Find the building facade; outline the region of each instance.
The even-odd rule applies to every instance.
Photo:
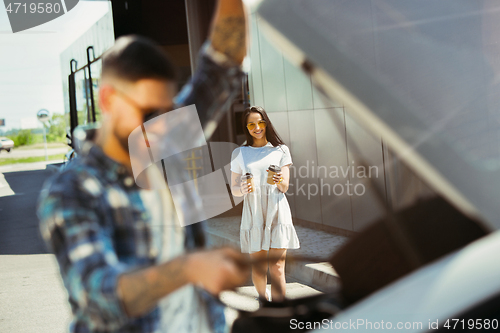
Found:
[[[249,56],[251,60],[251,68],[249,74],[250,104],[263,106],[277,130],[291,150],[293,165],[288,196],[293,216],[298,222],[308,226],[340,232],[354,232],[385,216],[386,209],[396,209],[404,207],[420,197],[433,194],[429,188],[414,176],[387,148],[379,137],[374,137],[357,124],[343,105],[327,99],[313,86],[310,76],[287,60],[286,55],[269,40],[260,18],[254,11],[250,15],[251,46]]]

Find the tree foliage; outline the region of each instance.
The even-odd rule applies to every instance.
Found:
[[[64,115],[60,114],[54,114],[48,122],[43,125],[46,129],[46,134],[47,142],[59,142],[66,143],[66,124]],[[11,130],[7,136],[12,140],[13,140],[16,147],[25,145],[29,145],[43,142],[43,134],[40,129],[26,129],[24,130]]]

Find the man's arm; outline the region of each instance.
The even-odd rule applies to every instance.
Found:
[[[209,122],[216,123],[221,112],[231,101],[241,81],[242,73],[239,68],[247,52],[246,28],[246,14],[241,0],[219,0],[216,8],[209,38],[210,44],[202,53],[198,68],[191,81],[187,84],[176,98],[176,107],[195,104],[206,136],[210,136],[214,128]],[[178,288],[189,283],[201,286],[213,294],[217,294],[223,290],[232,289],[244,283],[248,272],[248,267],[241,264],[244,260],[241,254],[231,249],[216,250],[194,253],[179,257],[167,263],[133,273],[124,274],[120,279],[118,287],[128,313],[133,316],[140,315],[153,307],[163,297]]]
[[[241,87],[243,75],[240,66],[246,53],[246,15],[241,0],[219,0],[214,17],[209,39],[201,50],[198,66],[189,83],[185,85],[175,99],[176,108],[195,104],[206,139],[210,138],[224,112],[229,108],[231,103]]]
[[[248,268],[241,254],[229,248],[207,251],[202,251],[184,255],[176,258],[166,263],[137,271],[123,274],[118,281],[118,290],[128,315],[135,317],[146,313],[154,307],[160,299],[179,288],[187,284],[193,284],[201,287],[215,295],[224,290],[231,290],[243,284],[246,280],[248,273]]]
[[[248,269],[242,254],[228,248],[187,254],[160,265],[139,269],[121,263],[116,254],[110,232],[102,225],[96,202],[99,190],[99,184],[92,178],[77,181],[77,176],[66,173],[58,176],[48,189],[44,189],[39,202],[38,213],[40,220],[40,227],[43,237],[56,256],[64,283],[72,300],[81,308],[86,309],[96,327],[103,330],[113,330],[119,328],[131,318],[144,315],[154,308],[159,300],[179,288],[187,284],[194,284],[202,287],[213,294],[218,294],[223,290],[232,289],[244,283],[248,274]]]
[[[241,64],[247,52],[247,41],[246,36],[247,34],[246,19],[244,7],[241,1],[227,0],[220,0],[218,3],[212,24],[212,28],[209,38],[214,49],[226,55],[226,56],[237,64]]]

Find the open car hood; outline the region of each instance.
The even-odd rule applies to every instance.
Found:
[[[483,222],[488,229],[499,229],[500,223],[500,88],[500,1],[447,0],[422,0],[418,1],[396,0],[263,0],[257,10],[271,39],[279,45],[285,56],[311,74],[313,83],[330,98],[342,102],[359,123],[382,139],[421,178],[464,213]]]

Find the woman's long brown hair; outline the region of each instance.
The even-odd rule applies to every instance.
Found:
[[[261,118],[267,122],[266,130],[266,137],[267,141],[271,143],[275,147],[285,143],[281,138],[276,131],[269,118],[266,112],[263,107],[257,106],[253,106],[246,109],[243,115],[242,120],[243,131],[244,131],[246,138],[246,142],[245,146],[253,146],[253,137],[251,136],[247,127],[246,128],[249,115],[254,112],[258,113],[263,117]]]

